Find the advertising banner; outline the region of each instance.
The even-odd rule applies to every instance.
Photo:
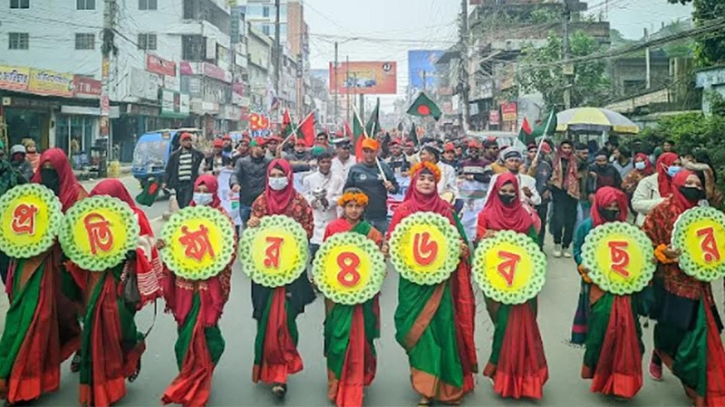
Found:
[[[76,75],[74,81],[75,79],[75,96],[81,98],[93,98],[97,99],[101,96],[102,90],[102,81],[91,78]]]
[[[437,80],[435,63],[443,54],[444,50],[410,50],[408,53],[408,69],[410,92],[414,94],[424,89],[431,90],[437,88]]]
[[[30,69],[26,67],[20,67],[0,65],[0,89],[16,91],[27,91],[30,74]]]
[[[517,121],[517,102],[508,102],[501,105],[502,119],[507,122],[512,122]]]
[[[66,73],[61,73],[49,70],[43,70],[32,68],[30,70],[30,77],[28,85],[28,91],[35,94],[51,96],[69,97],[73,97],[74,93],[74,75]]]
[[[234,222],[234,224],[238,226],[242,224],[239,209],[239,194],[233,192],[230,188],[230,177],[234,170],[233,169],[223,168],[218,175],[218,195],[221,201],[221,204],[226,213],[231,217]]]
[[[393,61],[371,61],[369,62],[344,62],[339,64],[337,71],[337,89],[340,94],[344,94],[348,92],[355,94],[397,94],[397,63]],[[334,73],[334,66],[330,65],[330,83],[335,84]],[[331,86],[331,94],[335,94],[335,88]]]
[[[392,218],[393,215],[398,206],[403,202],[408,189],[410,185],[410,178],[401,174],[395,174],[396,180],[399,186],[399,190],[397,194],[388,194],[387,204],[388,212],[388,217]]]
[[[169,61],[159,57],[152,54],[146,54],[146,69],[150,72],[167,76],[176,76],[176,65],[173,61]]]
[[[491,110],[489,113],[489,124],[492,125],[499,125],[500,123],[500,114],[498,110]]]

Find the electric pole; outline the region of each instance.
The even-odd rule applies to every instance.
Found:
[[[338,123],[339,117],[338,105],[339,101],[338,76],[338,42],[335,42],[334,45],[334,76],[333,80],[334,92],[334,117],[335,123]]]
[[[280,0],[275,0],[275,39],[274,50],[275,48],[274,56],[275,62],[274,66],[275,70],[274,81],[275,79],[274,85],[275,93],[277,98],[280,98],[280,88],[281,68],[282,54],[281,49],[280,10]]]
[[[114,38],[115,34],[114,30],[117,5],[116,0],[104,0],[102,42],[102,65],[101,76],[102,88],[100,102],[101,119],[100,120],[100,134],[104,137],[108,137],[110,133],[110,124],[109,120],[110,110],[110,60],[116,49]],[[107,144],[110,150],[110,143]],[[70,144],[68,147],[70,152]]]
[[[466,131],[470,125],[470,114],[469,93],[470,87],[469,83],[468,64],[468,0],[461,0],[461,4],[462,10],[461,15],[460,38],[461,67],[460,72],[460,94],[461,92],[463,119],[462,128]]]
[[[569,24],[571,17],[571,12],[569,4],[569,0],[564,0],[563,23],[563,50],[564,60],[568,61],[570,57],[569,28]],[[567,62],[563,68],[563,72],[566,77],[566,86],[564,90],[564,106],[566,110],[571,109],[571,92],[572,80],[574,73],[574,66]]]

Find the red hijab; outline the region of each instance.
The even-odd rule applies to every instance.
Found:
[[[435,176],[430,170],[423,168],[416,173],[412,179],[411,184],[406,193],[405,200],[409,203],[412,213],[422,211],[433,212],[447,217],[451,209],[451,205],[439,197],[437,192],[437,188],[430,194],[424,194],[418,191],[417,187],[417,183],[420,177],[421,173],[426,173]],[[438,180],[436,180],[436,186],[437,186]]]
[[[680,187],[684,187],[687,179],[691,175],[696,175],[695,173],[688,170],[683,169],[673,177],[672,182],[672,200],[673,204],[683,212],[694,207],[698,205],[698,202],[692,202],[687,199],[679,190]]]
[[[672,180],[667,172],[669,166],[671,166],[679,157],[676,153],[668,152],[660,155],[656,163],[656,171],[658,175],[658,187],[661,198],[667,198],[673,191],[672,184]]]
[[[613,202],[617,202],[619,210],[619,217],[618,221],[624,222],[627,220],[628,208],[628,200],[626,195],[621,191],[612,187],[602,187],[596,192],[590,214],[595,228],[607,222],[601,217],[600,210],[608,208]]]
[[[118,179],[106,179],[97,184],[90,193],[89,196],[99,196],[101,195],[108,196],[119,199],[125,203],[136,213],[140,228],[140,235],[142,236],[146,235],[153,236],[153,231],[144,212],[139,208],[136,205],[125,186]]]
[[[58,197],[61,203],[64,214],[79,198],[83,189],[76,179],[67,156],[60,148],[51,148],[42,153],[39,162],[39,169],[35,173],[32,179],[32,183],[42,183],[41,173],[43,165],[48,162],[52,165],[53,169],[57,172],[59,181],[59,190]]]
[[[264,193],[266,199],[267,215],[283,215],[287,210],[295,194],[293,183],[293,174],[289,162],[283,159],[275,159],[270,164],[267,170],[267,179],[269,180],[271,172],[274,168],[282,170],[288,181],[288,185],[283,189],[279,191],[276,191],[270,188],[269,183],[267,183]]]
[[[639,153],[635,155],[635,162],[637,161],[636,160],[641,158],[645,164],[645,168],[643,170],[639,170],[635,169],[637,171],[643,175],[643,176],[647,176],[651,175],[654,171],[652,165],[652,164],[647,155],[643,153]]]
[[[205,185],[207,187],[208,193],[211,193],[213,197],[213,201],[207,206],[217,209],[221,207],[221,201],[218,195],[218,180],[213,176],[209,174],[205,174],[198,177],[194,184],[194,191],[201,185]],[[192,200],[190,206],[196,206],[196,203]]]
[[[492,187],[485,205],[482,211],[484,219],[486,223],[486,229],[495,231],[502,230],[512,230],[519,233],[528,233],[534,222],[531,214],[526,211],[520,199],[520,194],[518,181],[515,175],[507,171],[497,176],[496,181]],[[499,197],[499,193],[502,187],[509,183],[513,184],[517,196],[511,205],[505,205]]]

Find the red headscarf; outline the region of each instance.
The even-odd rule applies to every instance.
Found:
[[[684,187],[687,179],[691,175],[696,175],[695,173],[688,170],[683,169],[675,175],[672,180],[672,200],[673,204],[679,208],[683,212],[694,207],[698,205],[698,202],[692,202],[687,199],[679,190],[680,187]]]
[[[652,164],[647,155],[643,153],[639,153],[635,155],[635,161],[636,163],[637,159],[642,159],[646,167],[642,170],[638,170],[636,169],[634,170],[639,172],[645,176],[651,175],[654,171],[653,169]]]
[[[140,235],[142,236],[146,235],[153,236],[153,231],[144,212],[139,208],[136,205],[125,186],[118,179],[106,179],[97,184],[90,193],[89,196],[97,196],[104,195],[119,199],[125,203],[136,213],[140,228]]]
[[[42,166],[48,161],[58,174],[59,184],[59,192],[58,197],[61,203],[63,212],[70,208],[80,197],[83,190],[82,186],[78,182],[74,174],[67,156],[60,148],[52,148],[42,153],[39,162],[39,169],[32,178],[32,182],[40,184],[42,182],[41,175]]]
[[[437,191],[437,187],[431,194],[423,194],[417,190],[417,183],[420,177],[421,173],[425,172],[434,176],[435,179],[435,174],[423,167],[416,172],[411,181],[410,187],[408,189],[405,198],[413,212],[425,211],[432,212],[445,216],[450,213],[451,205],[439,197]]]
[[[288,180],[288,185],[283,189],[279,191],[276,191],[270,188],[269,183],[267,183],[264,193],[266,199],[266,203],[268,215],[281,215],[286,212],[295,194],[293,183],[293,174],[289,162],[283,159],[276,159],[272,161],[267,170],[267,179],[269,180],[271,172],[274,168],[281,169]]]
[[[525,209],[520,199],[519,184],[516,176],[508,171],[497,176],[488,198],[482,212],[486,223],[486,229],[495,231],[502,230],[512,230],[519,233],[527,233],[530,229],[534,222],[532,216]],[[514,201],[511,205],[505,205],[499,197],[499,193],[502,187],[508,183],[512,183],[516,192],[516,197]]]
[[[673,182],[667,173],[668,167],[672,165],[679,157],[676,153],[667,152],[660,155],[656,163],[656,171],[658,175],[658,189],[662,198],[666,198],[672,193],[673,189],[671,184]]]
[[[220,208],[221,204],[221,201],[218,195],[218,181],[213,175],[205,174],[198,177],[194,184],[194,191],[202,184],[206,186],[209,193],[211,193],[213,197],[213,200],[208,206],[212,208]],[[196,203],[192,200],[190,206],[196,206]]]
[[[612,202],[617,202],[619,210],[619,221],[624,222],[627,220],[628,208],[628,200],[626,195],[618,189],[611,187],[602,187],[596,192],[591,210],[591,215],[594,227],[602,225],[607,222],[601,217],[600,209],[607,209]]]

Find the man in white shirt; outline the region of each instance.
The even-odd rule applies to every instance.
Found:
[[[512,147],[502,151],[502,159],[507,170],[516,175],[519,185],[521,201],[533,208],[541,203],[541,198],[536,187],[536,182],[535,178],[525,174],[520,173],[521,166],[523,162],[523,154],[517,149]],[[491,178],[490,185],[494,185],[499,174],[496,174]],[[490,188],[487,193],[486,200],[490,192]]]
[[[331,172],[332,162],[332,155],[328,152],[322,152],[317,157],[317,170],[304,178],[302,189],[302,194],[310,204],[313,210],[314,228],[312,237],[310,241],[311,260],[313,260],[316,253],[323,241],[324,235],[327,225],[338,217],[338,209],[337,200],[341,197],[344,184],[344,180]]]
[[[459,194],[455,169],[451,166],[440,161],[441,152],[435,145],[426,145],[421,148],[420,155],[421,162],[430,162],[437,165],[441,172],[441,179],[438,185],[438,194],[449,203],[454,203]]]
[[[333,141],[336,147],[336,157],[332,159],[332,165],[331,170],[332,174],[339,177],[343,180],[347,180],[348,174],[351,167],[357,163],[355,156],[351,155],[351,142],[346,137]]]

